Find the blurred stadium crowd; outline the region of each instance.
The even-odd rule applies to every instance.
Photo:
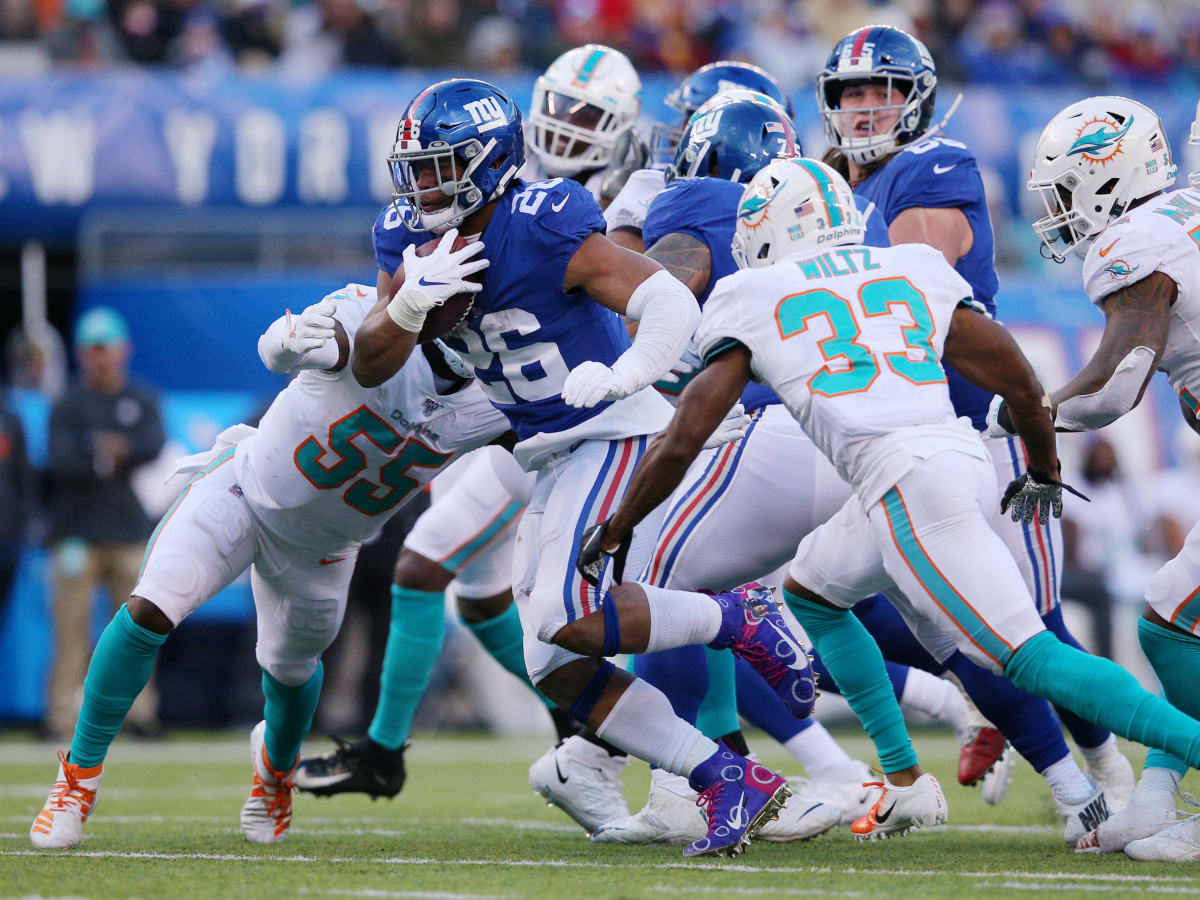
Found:
[[[822,65],[829,48],[840,35],[866,20],[898,25],[914,32],[928,44],[945,80],[998,84],[1031,84],[1068,79],[1094,86],[1195,84],[1200,78],[1200,4],[1189,0],[775,0],[302,0],[3,0],[0,4],[0,66],[29,70],[64,64],[93,67],[130,63],[183,68],[259,70],[276,66],[298,77],[314,78],[345,66],[450,68],[487,73],[542,67],[568,47],[595,40],[624,49],[641,72],[658,70],[682,74],[716,58],[750,58],[774,73],[788,88],[807,82]]]

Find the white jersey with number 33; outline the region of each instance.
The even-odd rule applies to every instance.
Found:
[[[951,317],[959,303],[972,297],[971,288],[938,251],[922,243],[883,248],[847,245],[788,257],[769,267],[742,270],[719,281],[705,307],[696,340],[706,360],[734,341],[750,349],[754,377],[774,389],[799,423],[866,503],[873,503],[908,471],[914,458],[925,458],[946,449],[959,449],[987,460],[983,444],[966,419],[956,419],[940,360]]]
[[[369,538],[402,505],[458,455],[485,444],[509,429],[507,422],[473,381],[451,394],[440,394],[430,365],[418,347],[397,374],[377,388],[362,388],[347,365],[337,373],[304,370],[275,398],[254,435],[239,443],[234,463],[240,487],[258,515],[275,533],[303,544],[337,547]],[[376,299],[374,287],[352,285],[329,296],[336,303],[335,316],[351,340]]]

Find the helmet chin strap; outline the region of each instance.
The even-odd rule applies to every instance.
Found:
[[[963,95],[960,91],[957,95],[949,110],[941,120],[921,135],[920,138],[925,139],[931,137],[944,128],[956,111],[963,99]]]

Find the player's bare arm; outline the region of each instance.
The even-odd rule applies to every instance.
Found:
[[[628,226],[620,226],[607,232],[608,239],[619,246],[636,253],[643,253],[645,249],[641,231]]]
[[[739,344],[716,357],[682,392],[674,415],[665,431],[654,440],[638,468],[621,504],[606,526],[602,548],[607,551],[614,549],[631,534],[636,524],[671,495],[706,442],[725,417],[751,379],[749,349]]]
[[[672,275],[687,286],[698,299],[712,276],[711,254],[707,246],[701,241],[693,236],[680,232],[674,232],[664,236],[646,251],[645,255],[657,262]]]
[[[937,208],[913,207],[900,212],[889,226],[889,240],[893,246],[909,243],[924,243],[942,252],[949,264],[953,266],[970,251],[974,241],[974,234],[965,214],[957,207]]]
[[[1095,429],[1117,419],[1139,403],[1165,349],[1171,308],[1178,294],[1178,285],[1169,275],[1157,270],[1145,278],[1110,294],[1103,302],[1106,325],[1100,344],[1090,360],[1068,383],[1050,396],[1059,430],[1080,430],[1071,425],[1084,425]],[[1064,402],[1068,403],[1064,416],[1056,415]],[[1084,410],[1073,409],[1082,403]]]
[[[392,277],[380,269],[377,279],[378,298],[357,332],[350,364],[353,376],[362,387],[376,387],[396,373],[407,360],[416,344],[417,333],[402,329],[387,313],[387,306],[392,297],[392,285],[403,285],[404,271],[401,266]]]
[[[1029,469],[1047,478],[1056,478],[1059,470],[1054,429],[1050,410],[1044,401],[1045,392],[1030,364],[1009,332],[1001,325],[973,309],[961,307],[954,312],[944,348],[944,359],[972,383],[1003,398],[1017,433],[1025,443],[1029,458]]]
[[[585,239],[568,264],[564,278],[564,289],[568,291],[581,288],[604,306],[625,315],[629,299],[638,286],[663,268],[645,256],[619,246],[598,231]]]

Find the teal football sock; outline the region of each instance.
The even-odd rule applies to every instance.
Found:
[[[263,670],[262,689],[264,694],[265,744],[267,757],[273,769],[280,772],[286,772],[295,764],[302,741],[310,729],[319,698],[323,680],[323,665],[319,660],[316,669],[307,681],[300,685],[285,685]]]
[[[705,646],[704,650],[708,668],[708,687],[697,713],[696,726],[705,736],[715,740],[740,729],[737,706],[735,674],[735,659],[729,650],[714,650]]]
[[[842,693],[875,745],[884,773],[895,772],[918,764],[882,655],[874,639],[850,610],[836,610],[804,599],[783,589],[785,600],[807,633]]]
[[[1195,688],[1200,679],[1200,639],[1171,630],[1141,618],[1138,622],[1139,641],[1146,656],[1163,686],[1164,695],[1170,703],[1194,718],[1200,719],[1200,699]],[[1187,764],[1177,757],[1158,749],[1150,749],[1144,766],[1170,769],[1183,777],[1187,771]]]
[[[481,622],[471,623],[464,623],[475,636],[487,652],[508,671],[526,683],[539,697],[548,708],[554,708],[554,704],[537,690],[529,679],[524,657],[523,646],[524,638],[517,609],[515,603],[510,605],[499,615]]]
[[[69,762],[88,768],[98,765],[104,760],[108,748],[121,728],[125,717],[136,698],[150,679],[158,650],[168,636],[156,633],[134,623],[127,606],[123,605],[103,631],[92,655],[84,685],[84,696],[70,749]]]
[[[427,687],[444,642],[444,592],[427,592],[392,585],[392,614],[381,677],[381,689],[375,714],[367,735],[383,747],[394,750],[399,749],[407,739],[416,710]]]
[[[1049,632],[1041,632],[1020,646],[1008,662],[1005,674],[1020,688],[1071,710],[1080,716],[1131,740],[1175,754],[1193,767],[1200,765],[1200,723],[1162,699],[1145,691],[1131,674],[1109,660],[1091,655],[1064,644]]]

